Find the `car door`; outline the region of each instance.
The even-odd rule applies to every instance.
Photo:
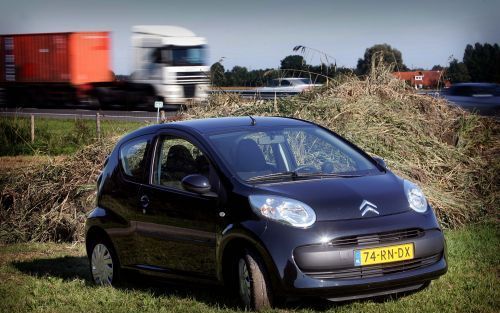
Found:
[[[161,271],[173,274],[200,276],[211,278],[216,277],[216,225],[219,199],[213,191],[210,195],[202,195],[187,191],[182,188],[181,179],[190,174],[200,174],[208,177],[215,192],[217,192],[218,178],[213,167],[206,154],[200,149],[200,145],[193,139],[181,133],[171,131],[159,135],[156,141],[149,183],[143,186],[140,192],[139,199],[142,205],[142,215],[136,226],[138,244],[143,255],[142,264],[146,269]]]
[[[106,224],[107,230],[114,244],[123,266],[129,266],[137,263],[137,255],[134,231],[136,221],[139,215],[139,205],[137,198],[142,186],[145,182],[147,178],[148,160],[153,140],[154,134],[133,138],[121,144],[118,151],[116,161],[109,162],[117,162],[113,172],[107,174],[111,176],[106,179],[106,184],[102,191],[99,205],[105,208],[112,208],[113,219],[120,222]]]

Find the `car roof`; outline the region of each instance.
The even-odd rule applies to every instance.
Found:
[[[245,116],[243,117],[222,117],[216,118],[196,119],[172,122],[144,127],[137,130],[129,134],[122,139],[125,140],[135,137],[154,133],[162,129],[174,129],[195,131],[201,134],[223,131],[224,130],[230,131],[235,130],[243,130],[246,128],[255,127],[252,124],[252,117],[255,121],[255,126],[261,126],[265,127],[276,126],[301,126],[312,125],[312,123],[298,119],[283,117],[275,117],[249,116]]]

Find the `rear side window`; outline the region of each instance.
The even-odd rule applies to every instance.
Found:
[[[148,143],[148,138],[144,138],[142,139],[137,139],[126,143],[121,147],[120,152],[120,157],[123,170],[125,174],[136,179],[140,179],[144,173],[144,169],[146,161],[145,157],[147,149]]]

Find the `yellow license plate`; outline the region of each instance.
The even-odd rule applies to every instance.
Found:
[[[410,260],[414,258],[414,243],[409,243],[407,244],[389,246],[357,250],[354,251],[354,260],[355,266],[359,266],[379,264],[402,261],[406,260]]]

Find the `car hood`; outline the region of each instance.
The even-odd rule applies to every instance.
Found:
[[[318,221],[341,220],[346,219],[369,218],[399,213],[410,210],[404,190],[403,180],[389,172],[385,174],[348,178],[331,178],[300,180],[276,184],[261,185],[257,187],[262,193],[278,195],[298,200],[308,205],[314,209]]]

